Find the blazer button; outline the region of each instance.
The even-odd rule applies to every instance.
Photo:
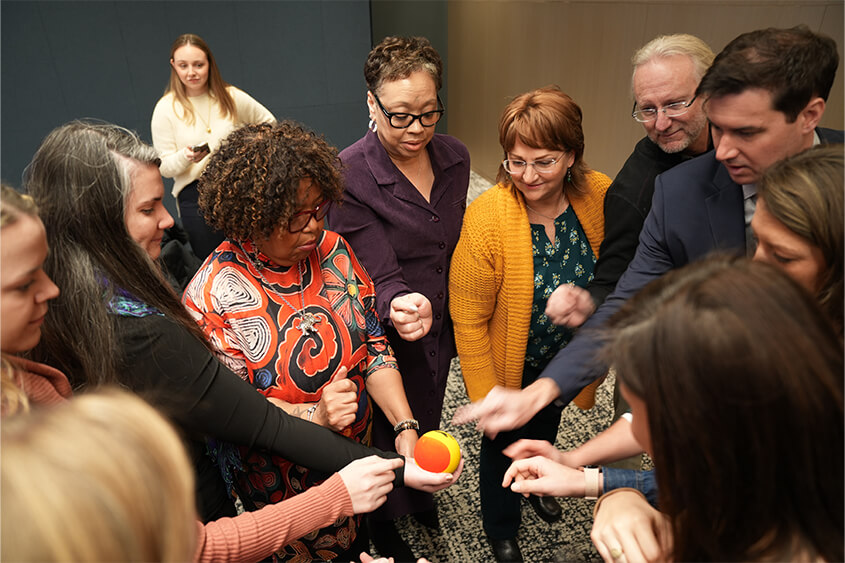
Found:
[[[444,242],[440,242],[438,246],[439,246],[440,249],[444,249],[446,247],[446,243]]]
[[[438,273],[439,274],[443,272],[443,267],[439,266],[436,269],[436,273]]]

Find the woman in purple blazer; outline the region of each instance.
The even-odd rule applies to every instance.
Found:
[[[445,110],[437,93],[442,83],[442,61],[427,39],[387,37],[370,52],[365,67],[370,128],[364,137],[340,153],[346,185],[344,203],[328,212],[329,227],[345,237],[375,282],[378,310],[401,370],[406,394],[417,421],[408,421],[403,428],[394,428],[376,407],[374,411],[373,444],[393,447],[397,434],[410,427],[421,433],[438,428],[451,359],[456,353],[447,293],[451,256],[459,238],[466,202],[470,165],[467,148],[454,137],[434,133],[434,127]],[[403,560],[412,554],[389,521],[404,514],[413,514],[421,523],[436,528],[438,521],[432,495],[395,491],[381,510],[371,516],[371,536],[380,553]]]

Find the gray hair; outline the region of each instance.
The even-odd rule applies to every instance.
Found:
[[[637,50],[632,57],[631,61],[633,66],[632,79],[632,91],[633,89],[633,77],[639,67],[657,58],[663,58],[680,55],[689,57],[694,65],[696,81],[700,81],[714,60],[715,55],[711,48],[704,41],[697,37],[689,34],[671,34],[658,36]]]
[[[25,187],[40,208],[51,251],[45,264],[45,271],[62,290],[45,321],[42,340],[33,353],[36,358],[65,371],[75,387],[116,381],[116,369],[121,353],[112,319],[104,303],[118,287],[182,323],[195,335],[197,326],[187,315],[179,300],[163,276],[160,268],[132,238],[125,225],[125,207],[132,188],[132,172],[136,166],[161,164],[156,151],[133,132],[120,126],[95,121],[73,121],[57,128],[45,138],[25,172]]]

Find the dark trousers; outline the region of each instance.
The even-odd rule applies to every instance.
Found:
[[[182,224],[189,237],[190,243],[195,255],[202,261],[225,239],[223,233],[213,230],[206,224],[198,204],[198,182],[194,181],[186,185],[178,195],[178,205]]]
[[[501,487],[504,475],[512,460],[501,452],[512,443],[522,438],[548,440],[551,444],[555,442],[560,422],[561,409],[552,403],[540,411],[523,427],[507,432],[500,433],[493,441],[483,436],[481,442],[479,465],[479,476],[482,518],[484,530],[493,539],[497,540],[515,538],[521,521],[521,494],[514,493],[508,488]],[[523,379],[523,387],[532,382],[539,373],[527,367]]]

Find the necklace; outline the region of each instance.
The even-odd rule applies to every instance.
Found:
[[[297,263],[299,278],[299,292],[301,304],[301,308],[298,308],[291,304],[278,289],[278,284],[271,284],[264,276],[262,272],[264,265],[260,263],[257,258],[252,258],[243,247],[239,242],[238,246],[251,261],[261,279],[269,288],[273,289],[277,296],[294,311],[294,316],[300,318],[299,328],[303,336],[312,335],[318,333],[318,329],[314,327],[322,321],[314,314],[305,311],[302,261]]]
[[[551,217],[547,215],[545,215],[537,211],[531,207],[526,203],[526,208],[528,209],[537,215],[544,218],[554,221],[558,218],[556,217]],[[565,204],[567,200],[566,199],[565,194],[562,198],[562,202]],[[557,207],[560,207],[560,203],[559,206]]]
[[[208,102],[207,104],[208,108],[208,119],[206,120],[200,115],[199,108],[197,108],[197,115],[206,127],[206,131],[210,134],[212,130],[210,125],[211,105],[211,99],[208,95]]]

